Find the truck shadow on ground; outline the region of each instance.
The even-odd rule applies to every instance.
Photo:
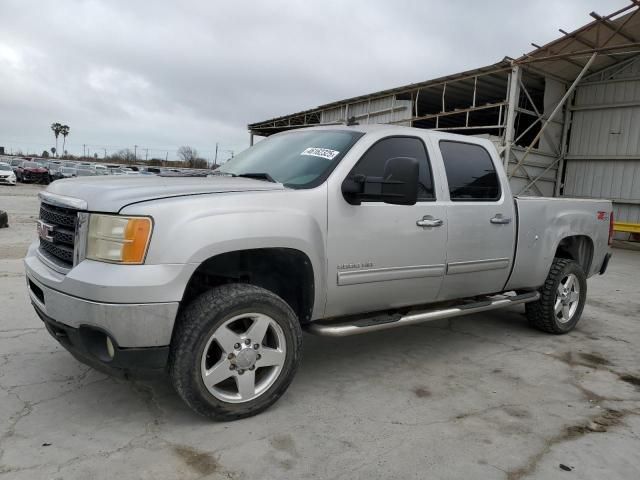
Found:
[[[423,324],[341,338],[321,337],[309,334],[304,335],[302,361],[289,392],[315,396],[325,395],[327,388],[341,389],[341,385],[359,381],[365,384],[378,384],[387,377],[396,379],[396,388],[404,383],[405,388],[419,398],[430,398],[430,387],[415,384],[414,376],[430,375],[434,380],[451,376],[453,371],[462,376],[472,378],[478,370],[483,369],[488,374],[504,373],[503,361],[498,357],[525,350],[529,352],[554,346],[560,348],[572,339],[543,334],[529,327],[521,309],[515,308],[508,310],[435,321]],[[170,400],[172,407],[190,413],[168,385],[168,377],[152,381],[136,382],[154,391],[162,391],[165,400]],[[510,380],[520,380],[514,374]],[[280,408],[279,402],[271,408]],[[118,381],[123,386],[128,382]]]

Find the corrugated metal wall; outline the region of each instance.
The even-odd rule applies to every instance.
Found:
[[[385,124],[411,118],[412,114],[411,108],[412,104],[411,100],[397,100],[394,95],[363,101],[322,111],[321,118],[321,123],[343,122],[348,118],[355,117],[360,124]],[[401,125],[404,123],[397,123]]]
[[[580,197],[609,198],[614,201],[616,219],[625,222],[640,223],[640,55],[631,63],[609,70],[589,79],[577,88],[572,108],[572,121],[566,167],[563,195]]]

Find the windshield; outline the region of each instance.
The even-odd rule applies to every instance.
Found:
[[[40,167],[37,163],[33,162],[25,162],[22,164],[22,168],[38,168]]]
[[[12,171],[11,167],[9,165],[1,164],[0,165],[0,170],[5,170]]]
[[[69,174],[75,173],[76,170],[73,168],[67,167],[63,167],[62,169],[61,167],[61,172],[64,173],[71,173]]]
[[[289,187],[298,188],[311,188],[321,183],[353,145],[363,134],[358,132],[342,130],[300,130],[268,138],[235,156],[216,171],[235,175],[258,174],[266,174],[276,181]]]

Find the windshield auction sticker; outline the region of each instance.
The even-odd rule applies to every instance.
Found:
[[[314,156],[324,158],[330,160],[334,159],[340,152],[334,150],[323,148],[311,147],[304,150],[300,155]]]

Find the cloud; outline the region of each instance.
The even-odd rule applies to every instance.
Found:
[[[248,144],[246,124],[348,97],[440,76],[495,62],[506,55],[517,56],[531,48],[529,42],[544,43],[556,37],[558,27],[573,29],[589,21],[588,11],[607,13],[629,3],[625,0],[569,0],[560,5],[552,0],[513,3],[506,0],[487,2],[446,2],[407,0],[329,0],[321,2],[271,0],[267,2],[240,0],[230,2],[157,0],[150,2],[91,0],[63,0],[54,3],[31,0],[3,0],[0,10],[3,21],[0,30],[0,145],[38,151],[53,145],[49,125],[56,120],[71,126],[67,149],[81,153],[83,144],[109,151],[136,144],[152,149],[150,155],[162,156],[187,143],[211,158],[217,141],[224,150],[240,150]]]

